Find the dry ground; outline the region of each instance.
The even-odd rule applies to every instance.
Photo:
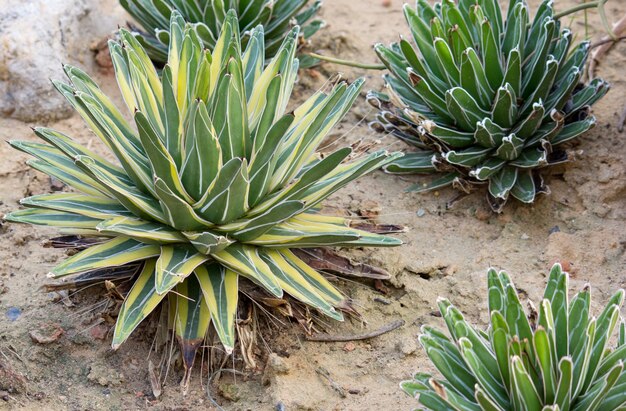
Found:
[[[543,288],[545,276],[553,262],[560,261],[570,268],[572,289],[578,289],[586,282],[591,282],[597,308],[616,288],[626,286],[625,258],[626,230],[625,135],[617,131],[616,122],[626,103],[626,41],[613,48],[598,67],[598,74],[612,83],[614,89],[593,108],[599,125],[570,148],[575,161],[550,171],[547,179],[553,194],[542,197],[532,207],[511,203],[501,215],[489,214],[480,193],[459,200],[451,210],[444,206],[456,193],[445,189],[437,195],[414,195],[402,191],[417,178],[401,178],[376,172],[336,194],[327,204],[338,209],[358,210],[364,202],[376,202],[382,209],[380,221],[406,225],[410,230],[400,236],[407,244],[395,249],[350,252],[354,259],[385,267],[393,276],[386,296],[366,284],[344,282],[343,287],[357,302],[367,325],[356,322],[331,324],[331,332],[341,334],[371,330],[400,318],[406,321],[405,327],[375,339],[351,344],[307,342],[295,324],[266,333],[269,347],[281,357],[269,386],[262,386],[261,370],[234,377],[227,373],[210,391],[224,410],[272,410],[283,404],[287,410],[407,410],[416,407],[415,401],[401,393],[397,385],[414,371],[431,369],[416,339],[421,324],[443,325],[435,313],[436,296],[446,295],[474,321],[483,324],[487,321],[484,274],[489,265],[509,271],[524,294],[537,301]],[[206,378],[196,370],[189,395],[183,398],[176,384],[182,373],[173,369],[161,400],[152,402],[147,368],[150,339],[138,334],[117,352],[111,352],[106,327],[95,325],[99,317],[97,293],[84,293],[73,298],[74,307],[67,307],[39,289],[49,268],[60,260],[62,253],[39,246],[53,231],[25,226],[6,225],[0,229],[0,388],[10,380],[18,391],[0,403],[0,409],[108,410],[125,409],[213,409],[205,388]],[[329,26],[314,41],[314,48],[324,53],[375,63],[372,44],[391,41],[406,30],[401,11],[402,0],[391,0],[388,8],[382,0],[327,0],[322,14]],[[25,167],[26,157],[0,144],[0,214],[16,208],[20,197],[50,191],[49,179]],[[402,150],[404,145],[370,132],[365,123],[374,115],[362,97],[330,139],[378,141],[377,145]],[[327,64],[314,72],[303,72],[296,96],[301,100],[323,84],[325,80],[339,70],[349,79],[367,76],[366,88],[380,88],[380,72],[351,69]],[[48,345],[33,344],[28,333],[42,325],[58,323],[65,333],[58,341]],[[97,148],[98,144],[77,116],[51,125]],[[28,124],[0,118],[0,139],[34,139]],[[111,73],[103,71],[93,73],[109,94],[118,96]],[[626,13],[626,1],[609,0],[608,15],[614,19]],[[590,11],[589,35],[597,37],[601,30],[597,14]],[[581,12],[571,24],[580,40],[586,36]],[[326,369],[333,381],[345,390],[345,397],[315,370]],[[22,313],[12,322],[6,314],[18,307]],[[571,0],[556,2],[559,9],[576,4]],[[86,33],[85,47],[95,40]]]

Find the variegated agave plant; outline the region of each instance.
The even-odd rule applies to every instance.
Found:
[[[424,373],[417,373],[412,380],[403,382],[401,386],[409,395],[417,397],[425,409],[437,411],[459,410],[466,411],[605,411],[626,410],[626,371],[623,364],[626,359],[626,332],[620,312],[624,299],[624,289],[615,293],[597,318],[590,315],[590,292],[588,284],[570,301],[568,297],[568,276],[557,263],[551,270],[545,292],[538,311],[530,304],[530,314],[526,315],[518,297],[515,287],[506,273],[490,270],[488,275],[490,327],[484,331],[469,324],[458,309],[445,299],[439,299],[439,307],[452,339],[435,328],[424,326],[419,339],[428,356],[444,379],[440,379]],[[617,325],[621,321],[616,345],[611,346]]]
[[[292,112],[285,114],[298,69],[296,52],[299,29],[293,28],[275,56],[264,70],[264,28],[253,28],[247,48],[242,52],[236,14],[229,11],[212,54],[204,48],[195,30],[174,11],[170,28],[170,55],[160,77],[142,46],[130,32],[121,29],[119,42],[109,42],[119,87],[136,125],[137,131],[87,75],[75,67],[64,67],[71,84],[54,83],[120,163],[113,163],[56,131],[40,127],[34,132],[48,144],[20,141],[10,142],[14,147],[35,157],[29,165],[80,191],[38,195],[21,200],[26,208],[6,215],[8,221],[60,227],[65,233],[98,238],[100,242],[64,260],[49,273],[54,278],[142,261],[143,267],[121,308],[112,340],[116,349],[167,296],[188,370],[211,322],[227,352],[233,350],[239,276],[246,277],[277,297],[285,293],[337,320],[343,320],[341,310],[350,308],[345,297],[319,273],[296,256],[290,249],[326,246],[396,246],[400,240],[351,228],[345,218],[319,214],[318,204],[349,182],[402,155],[379,151],[345,163],[352,150],[345,147],[323,157],[315,152],[325,135],[348,112],[363,83],[337,84],[329,93],[319,91]]]
[[[244,48],[252,38],[253,29],[258,25],[264,25],[265,54],[268,61],[278,52],[284,39],[288,36],[294,25],[299,25],[302,29],[298,38],[301,44],[312,36],[324,25],[324,21],[314,18],[322,4],[321,0],[317,0],[310,4],[308,0],[120,0],[121,5],[140,23],[145,31],[132,30],[154,63],[163,64],[168,61],[168,45],[170,41],[169,23],[171,15],[174,10],[178,11],[186,21],[192,23],[204,45],[211,50],[215,47],[228,11],[232,9],[237,12],[242,44]],[[310,66],[316,61],[308,56],[301,56],[300,67]]]
[[[596,78],[586,85],[581,83],[583,68],[589,52],[589,42],[583,42],[572,48],[572,33],[555,20],[551,0],[543,1],[531,22],[526,0],[511,0],[504,19],[497,0],[460,0],[458,5],[452,0],[444,0],[431,7],[426,0],[418,0],[415,8],[405,4],[404,10],[415,44],[403,39],[389,47],[378,44],[375,51],[392,74],[385,75],[386,93],[370,92],[369,101],[381,111],[372,127],[382,132],[389,132],[420,149],[387,166],[386,170],[393,173],[443,173],[430,184],[412,186],[409,190],[421,192],[451,185],[468,193],[474,184],[488,184],[488,200],[494,211],[500,211],[510,195],[525,203],[532,203],[538,193],[547,191],[540,174],[541,168],[566,161],[569,157],[559,146],[583,134],[595,124],[595,118],[590,115],[590,107],[608,91],[609,87],[605,81]]]

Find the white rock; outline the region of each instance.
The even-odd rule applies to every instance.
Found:
[[[127,17],[116,0],[0,0],[0,115],[11,117],[25,121],[49,121],[67,117],[73,112],[67,102],[53,87],[49,79],[63,79],[62,63],[74,64],[89,72],[95,70],[92,53],[89,49],[91,43],[104,37],[125,23]]]

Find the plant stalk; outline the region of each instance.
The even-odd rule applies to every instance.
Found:
[[[361,63],[353,61],[340,59],[332,57],[322,55],[314,53],[306,53],[308,56],[324,61],[341,65],[346,66],[365,69],[370,70],[383,70],[387,68],[383,65],[371,64]]]

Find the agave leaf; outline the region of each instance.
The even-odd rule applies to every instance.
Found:
[[[515,184],[510,192],[512,196],[525,203],[531,203],[534,201],[536,194],[536,188],[534,178],[532,171],[528,170],[519,170]]]
[[[523,405],[524,409],[531,411],[541,411],[542,407],[542,402],[530,376],[524,367],[522,361],[519,357],[515,356],[511,358],[511,366],[513,378],[513,383],[515,387],[516,394],[518,394]]]
[[[121,216],[108,219],[99,223],[96,228],[99,232],[105,235],[118,236],[120,235],[135,239],[142,242],[150,244],[177,243],[182,243],[186,242],[186,238],[177,231],[166,225],[160,224],[126,216]]]
[[[214,181],[223,165],[221,147],[205,104],[200,101],[194,101],[190,109],[188,123],[185,135],[185,158],[180,168],[180,174],[184,187],[191,197],[199,200],[204,195]]]
[[[230,222],[237,218],[241,217],[248,209],[248,194],[250,182],[248,175],[248,167],[246,159],[234,158],[226,163],[207,192],[194,208],[201,216],[216,224],[222,224]]]
[[[314,287],[303,277],[301,273],[285,260],[279,251],[269,249],[267,250],[261,250],[259,254],[261,258],[271,270],[283,290],[295,298],[317,309],[328,316],[342,322],[343,316],[340,312],[336,311],[332,305],[318,294]]]
[[[195,210],[185,201],[174,194],[164,182],[160,178],[156,178],[154,184],[162,211],[168,224],[178,230],[185,231],[192,231],[201,230],[214,225],[210,222],[205,220],[195,212]]]
[[[160,246],[144,244],[132,239],[120,236],[100,244],[95,245],[70,257],[52,269],[48,276],[53,278],[57,278],[71,274],[94,270],[100,268],[120,266],[131,262],[145,260],[160,255]]]
[[[499,171],[495,174],[489,180],[489,192],[492,197],[506,200],[510,191],[514,186],[517,180],[517,176],[518,172],[517,168],[510,166],[505,166]]]
[[[547,153],[544,149],[535,147],[531,147],[523,149],[518,157],[514,160],[509,163],[511,165],[520,168],[531,169],[543,166],[548,164],[547,157]]]
[[[472,96],[466,91],[459,87],[454,87],[446,92],[446,105],[450,113],[454,118],[459,127],[466,131],[473,132],[476,128],[476,123],[489,115],[486,111],[482,110]]]
[[[470,171],[470,175],[478,179],[483,181],[487,180],[505,166],[506,161],[498,158],[488,158],[487,160],[480,164]]]
[[[501,144],[496,151],[496,156],[502,159],[507,160],[515,160],[520,154],[523,148],[524,144],[524,139],[521,137],[513,133],[503,137]]]
[[[138,277],[123,302],[119,312],[115,326],[112,344],[112,349],[117,349],[131,334],[144,319],[153,312],[165,296],[157,293],[155,287],[155,271],[154,271],[156,259],[147,259]]]
[[[229,269],[250,279],[264,288],[278,298],[282,297],[283,292],[277,279],[272,271],[259,255],[259,248],[241,244],[235,243],[223,250],[212,254],[213,258]]]
[[[495,99],[492,111],[492,118],[494,122],[502,128],[507,129],[513,126],[517,117],[518,111],[516,96],[514,89],[507,83],[502,87],[498,88]]]
[[[102,220],[118,216],[132,216],[132,214],[117,201],[111,198],[72,193],[54,193],[31,196],[20,200],[20,204],[30,207],[37,207],[77,214],[94,219]]]
[[[556,145],[561,144],[574,138],[586,132],[590,129],[594,127],[596,122],[595,117],[591,116],[584,120],[568,124],[564,126],[556,136],[552,139],[551,144]]]
[[[203,342],[209,327],[211,319],[210,313],[207,305],[204,300],[201,287],[195,276],[190,276],[186,281],[182,282],[176,286],[176,293],[169,293],[170,307],[170,311],[173,315],[174,330],[180,346],[185,370],[185,376],[182,383],[184,393],[187,389],[190,376],[190,372],[193,366],[197,350]]]
[[[203,254],[209,255],[216,252],[223,250],[234,242],[226,237],[207,230],[206,231],[196,232],[183,232],[183,234],[195,248]]]
[[[233,352],[235,341],[235,321],[237,309],[238,295],[238,274],[218,264],[203,264],[195,268],[195,275],[201,287],[204,298],[207,305],[217,333],[227,353]]]
[[[489,153],[492,151],[491,148],[486,148],[478,146],[474,146],[472,147],[460,150],[452,150],[444,154],[444,158],[447,162],[458,165],[463,166],[475,166],[479,164],[488,157]]]
[[[435,171],[432,161],[434,153],[426,151],[420,151],[414,152],[407,153],[403,156],[387,164],[382,169],[387,172],[396,174],[413,173],[427,173]]]
[[[456,180],[460,178],[460,174],[452,172],[435,179],[427,184],[415,184],[411,186],[406,189],[407,192],[414,192],[421,193],[425,192],[439,189],[453,184]]]
[[[155,200],[151,197],[141,192],[136,188],[128,184],[107,170],[99,166],[93,159],[83,156],[77,156],[75,161],[77,165],[87,172],[103,186],[106,187],[107,191],[118,199],[119,202],[136,215],[142,218],[149,220],[153,219],[161,222],[165,222],[162,213],[159,209]]]
[[[70,212],[45,209],[29,208],[12,212],[4,216],[4,220],[16,222],[67,228],[72,229],[95,229],[98,224],[101,220],[97,218],[90,217]]]
[[[156,263],[155,270],[156,274],[155,281],[157,294],[163,295],[179,284],[184,283],[186,278],[203,262],[207,261],[208,257],[197,252],[194,248],[186,246],[180,246],[163,245],[160,249],[160,255]]]
[[[106,196],[110,193],[105,186],[93,178],[84,175],[76,165],[58,149],[44,144],[19,141],[8,141],[11,146],[21,151],[34,156],[40,160],[30,160],[30,164],[37,169],[50,175],[58,179],[68,185],[86,194],[94,196]]]
[[[486,118],[476,123],[476,130],[474,134],[475,141],[480,145],[487,148],[492,148],[498,146],[500,146],[505,135],[506,130],[502,128],[498,125],[493,122],[490,118]]]

